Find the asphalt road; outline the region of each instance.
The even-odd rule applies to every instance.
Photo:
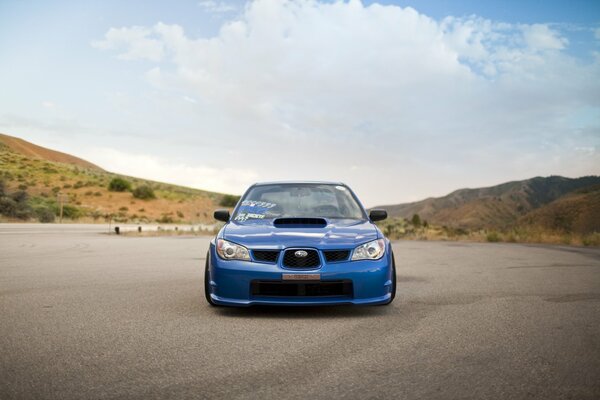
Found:
[[[26,225],[0,225],[0,398],[102,399],[107,398],[235,398],[456,399],[600,399],[600,250],[559,247],[428,242],[400,242],[393,244],[398,266],[398,297],[390,307],[214,309],[206,304],[202,293],[203,265],[209,238],[159,237],[138,238],[102,235],[103,228]]]

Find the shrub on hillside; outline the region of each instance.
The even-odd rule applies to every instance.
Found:
[[[500,239],[500,235],[497,232],[493,231],[488,233],[487,232],[486,239],[489,242],[499,242],[501,238]]]
[[[0,197],[0,214],[6,216],[10,217],[14,217],[16,213],[17,208],[17,204],[13,199],[9,197],[3,196],[4,197]]]
[[[235,207],[240,198],[240,196],[238,196],[226,194],[225,196],[224,194],[220,202],[220,205],[226,207]]]
[[[48,207],[40,207],[35,210],[35,213],[40,223],[51,223],[55,221],[55,215],[54,210]]]
[[[130,191],[131,189],[131,183],[126,180],[122,178],[116,177],[118,178],[113,178],[110,182],[108,186],[108,191],[121,192]]]
[[[83,214],[82,210],[75,206],[74,206],[66,204],[63,207],[63,217],[66,218],[75,220],[78,219],[83,216]]]
[[[174,222],[173,217],[168,214],[163,214],[162,213],[161,218],[157,219],[157,222],[162,223],[172,223]]]
[[[9,217],[21,219],[25,220],[30,218],[32,215],[32,210],[28,203],[29,195],[24,191],[18,191],[10,194],[6,193],[2,196],[0,196],[0,214]]]
[[[133,192],[133,196],[136,198],[144,200],[154,199],[157,197],[156,196],[153,190],[150,186],[146,185],[143,185],[136,187]]]

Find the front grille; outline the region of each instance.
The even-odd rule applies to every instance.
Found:
[[[288,297],[353,297],[353,288],[352,281],[347,280],[312,282],[295,282],[265,281],[256,280],[251,282],[251,292],[253,296]]]
[[[283,266],[290,268],[312,268],[320,266],[320,259],[317,251],[313,249],[290,249],[285,251],[283,261]],[[306,252],[306,256],[302,257],[297,256],[296,253],[301,251]]]
[[[339,262],[348,260],[350,254],[350,250],[332,250],[330,251],[324,251],[324,256],[326,260],[328,263]]]
[[[253,250],[252,252],[254,260],[257,261],[261,262],[274,263],[277,261],[279,255],[279,251],[277,250]]]

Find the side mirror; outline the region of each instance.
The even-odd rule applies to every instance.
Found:
[[[228,210],[222,209],[214,211],[214,218],[217,220],[225,222],[229,222],[230,218],[230,214]]]
[[[370,220],[374,222],[376,221],[385,220],[387,217],[387,211],[382,209],[374,209],[370,211],[369,216]]]

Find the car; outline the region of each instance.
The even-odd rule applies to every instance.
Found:
[[[225,209],[214,211],[214,218],[226,223],[210,243],[205,265],[204,284],[206,301],[213,306],[234,306],[243,307],[257,305],[305,306],[344,305],[387,305],[393,301],[396,293],[396,278],[395,261],[390,242],[373,222],[387,218],[386,210],[374,209],[367,213],[355,194],[346,184],[334,182],[302,182],[257,183],[252,185],[240,199],[231,214]]]

